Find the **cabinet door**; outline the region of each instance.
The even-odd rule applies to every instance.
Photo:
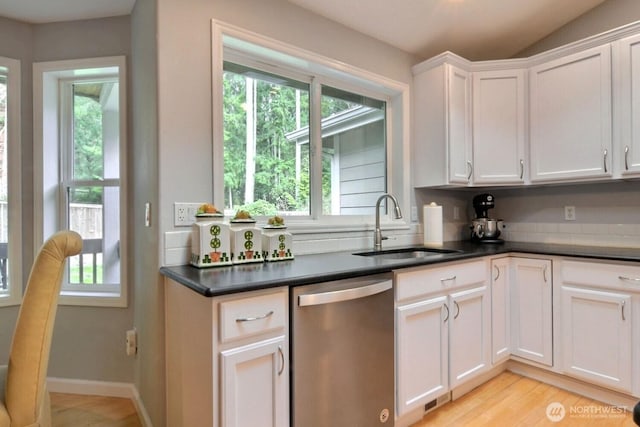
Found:
[[[473,289],[452,293],[450,297],[449,340],[450,388],[455,387],[486,370],[490,364],[490,343],[491,319],[488,286],[482,286]]]
[[[546,365],[552,366],[552,279],[551,261],[546,260],[519,258],[512,258],[511,305],[512,333],[512,353],[517,356]]]
[[[610,46],[606,45],[588,50],[532,67],[529,72],[530,80],[530,123],[531,181],[559,181],[611,176],[612,117],[611,112],[611,61]]]
[[[524,182],[525,122],[525,70],[500,70],[496,71],[473,72],[473,184],[503,184],[520,183]]]
[[[447,99],[447,130],[449,183],[468,184],[471,178],[472,170],[471,105],[471,78],[469,73],[448,63],[447,68]]]
[[[275,338],[258,342],[221,352],[221,426],[226,427],[249,427],[260,426],[285,427],[289,425],[288,394],[287,343],[284,335]]]
[[[500,258],[492,261],[491,298],[492,306],[491,310],[492,314],[492,362],[494,365],[509,358],[511,353],[510,320],[510,263],[509,258]]]
[[[446,304],[447,296],[440,296],[427,300],[402,306],[397,308],[397,415],[402,415],[414,409],[419,407],[445,393],[448,389],[448,333],[447,322],[450,317],[450,309]]]
[[[620,117],[620,143],[616,148],[616,155],[619,159],[619,168],[622,175],[635,175],[640,174],[640,48],[640,34],[620,40],[617,45],[618,49],[617,67],[618,65],[618,90],[616,94],[618,98],[618,113]]]
[[[568,374],[598,384],[626,392],[631,392],[632,367],[631,348],[632,339],[631,328],[632,315],[630,295],[626,294],[562,286],[561,291],[563,362],[564,371]]]

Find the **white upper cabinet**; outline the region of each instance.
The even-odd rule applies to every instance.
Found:
[[[617,124],[619,131],[617,135],[614,155],[617,160],[616,162],[618,174],[623,177],[640,175],[640,34],[622,39],[615,43],[616,53],[614,68],[617,72],[616,76],[617,80],[616,90]]]
[[[449,63],[441,63],[432,67],[422,65],[414,69],[414,150],[413,163],[414,183],[415,187],[459,185],[469,185],[471,178],[472,167],[471,108],[471,74],[460,67]]]
[[[514,184],[523,183],[525,177],[526,99],[525,70],[517,69],[513,70],[496,70],[473,72],[473,185],[498,184]]]
[[[487,186],[576,182],[631,178],[640,177],[640,22],[625,26],[527,58],[472,62],[447,51],[414,67],[412,167],[415,187]]]
[[[612,175],[612,168],[611,61],[610,45],[606,44],[544,63],[530,68],[530,147],[531,181],[569,181],[608,177]]]

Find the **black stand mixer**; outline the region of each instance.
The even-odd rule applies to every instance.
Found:
[[[497,219],[492,219],[488,217],[488,210],[495,207],[495,200],[493,195],[486,193],[477,195],[473,199],[473,207],[476,214],[476,218],[472,220],[471,229],[471,240],[484,243],[502,243],[504,240],[497,238],[500,236],[503,225],[503,220]]]

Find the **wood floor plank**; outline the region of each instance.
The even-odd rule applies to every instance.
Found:
[[[631,412],[620,413],[616,408],[546,384],[509,372],[505,372],[483,384],[455,401],[448,403],[424,416],[422,420],[411,427],[460,427],[484,427],[507,426],[536,427],[635,427]],[[551,403],[563,405],[564,417],[560,422],[552,422],[547,416],[547,408]]]
[[[426,415],[423,419],[411,427],[484,427],[507,426],[539,427],[635,427],[630,412],[620,413],[616,409],[604,404],[510,372],[504,372],[453,402],[448,403]],[[72,427],[85,426],[108,427],[142,427],[131,399],[51,393],[53,422],[53,427]],[[565,416],[560,422],[554,423],[546,415],[547,406],[552,403],[561,403],[565,410]]]
[[[108,427],[142,427],[136,411],[131,399],[99,396],[89,396],[73,394],[51,393],[52,415],[53,427],[74,427],[85,426]]]

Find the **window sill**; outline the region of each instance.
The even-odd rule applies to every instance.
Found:
[[[331,224],[325,223],[321,224],[310,222],[303,222],[299,223],[293,222],[287,223],[287,230],[296,235],[316,234],[323,233],[339,233],[362,232],[371,232],[375,229],[375,225],[372,223],[344,224]],[[380,225],[382,230],[407,230],[411,229],[411,224],[403,222],[382,222],[382,220]]]
[[[78,292],[63,291],[60,296],[59,305],[76,306],[114,307],[119,308],[127,308],[127,300],[125,296],[114,293],[106,293]]]

